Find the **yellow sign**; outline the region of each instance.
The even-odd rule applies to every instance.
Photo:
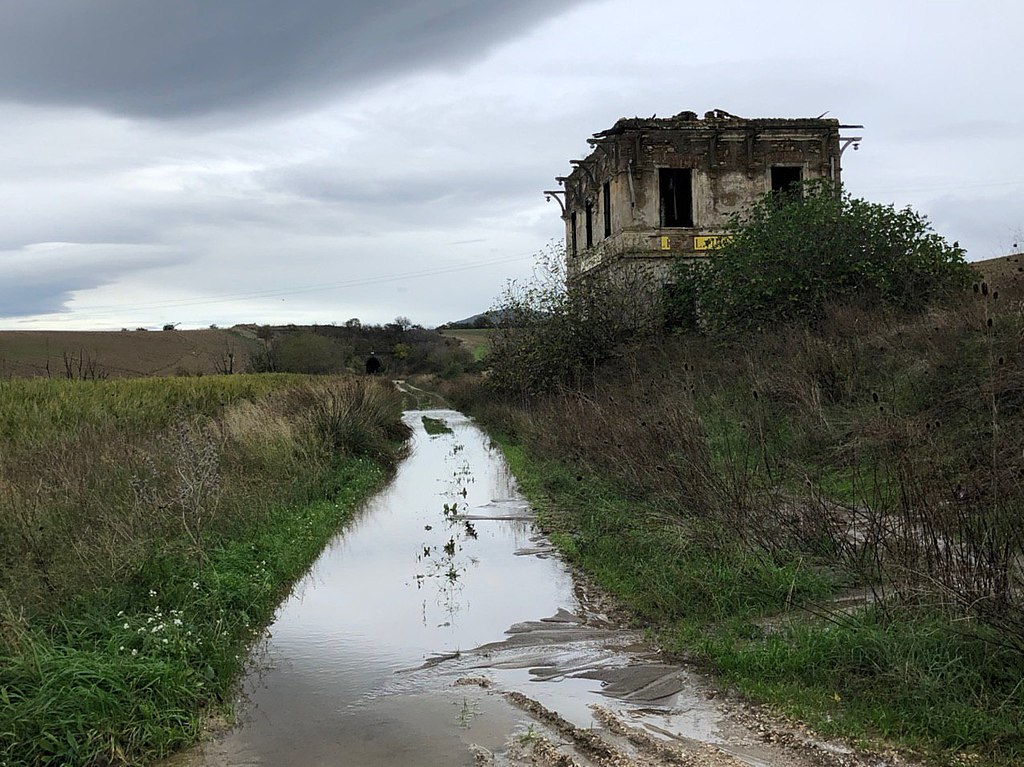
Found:
[[[717,235],[713,236],[694,236],[694,250],[699,251],[714,250],[721,246],[725,241],[729,239],[729,235]]]
[[[661,239],[661,250],[670,250],[670,244],[668,236],[663,236],[659,239]]]

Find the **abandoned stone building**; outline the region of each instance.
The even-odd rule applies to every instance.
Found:
[[[839,120],[819,118],[783,119],[744,119],[716,109],[699,118],[695,112],[682,112],[670,118],[624,118],[587,140],[594,150],[584,159],[571,161],[573,169],[569,176],[556,178],[562,188],[544,193],[561,204],[565,227],[569,278],[592,274],[641,271],[647,280],[664,281],[673,257],[708,258],[731,216],[749,206],[766,192],[786,190],[801,182],[824,178],[840,186],[842,152],[861,138],[840,136],[841,129],[863,127],[840,125]]]

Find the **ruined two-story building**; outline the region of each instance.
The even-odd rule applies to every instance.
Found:
[[[861,138],[840,136],[841,129],[863,127],[840,125],[836,119],[744,119],[716,109],[699,118],[695,112],[683,112],[669,118],[624,118],[587,140],[594,150],[584,159],[571,161],[572,173],[556,179],[563,188],[544,192],[561,203],[565,228],[569,277],[627,272],[641,274],[655,287],[665,281],[673,257],[705,258],[711,254],[731,216],[745,209],[767,192],[787,190],[802,182],[825,178],[839,189],[842,152]]]

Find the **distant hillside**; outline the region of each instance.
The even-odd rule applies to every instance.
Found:
[[[486,311],[463,319],[449,322],[438,327],[441,329],[484,328],[494,327],[500,323],[501,317],[501,312]]]
[[[261,345],[252,332],[214,329],[200,330],[148,331],[0,331],[0,377],[106,378],[214,374],[232,369],[236,372],[246,372],[250,358]]]
[[[473,352],[454,338],[446,338],[437,331],[395,324],[362,326],[358,325],[281,326],[237,325],[230,329],[98,332],[74,331],[0,331],[0,377],[45,377],[82,379],[215,374],[229,372],[269,372],[328,373],[365,372],[368,357],[376,357],[382,374],[399,376],[427,372],[454,376],[473,364]]]
[[[974,262],[970,265],[976,269],[983,280],[988,283],[990,290],[997,291],[1002,299],[1019,301],[1024,299],[1024,253],[1018,253],[1003,257]]]

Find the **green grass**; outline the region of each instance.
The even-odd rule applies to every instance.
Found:
[[[958,627],[945,617],[919,610],[888,614],[878,609],[869,609],[835,623],[795,620],[781,625],[775,632],[744,637],[730,627],[718,627],[696,640],[677,633],[677,646],[700,651],[726,680],[756,699],[768,701],[827,735],[844,735],[869,742],[892,741],[927,755],[936,763],[953,763],[964,754],[971,755],[972,763],[995,765],[1024,764],[1024,664],[1019,653],[997,644],[998,636],[980,627]]]
[[[934,764],[958,764],[966,753],[969,763],[996,766],[1024,763],[1024,656],[1002,643],[995,632],[971,623],[954,623],[923,608],[871,609],[825,621],[799,609],[801,604],[816,605],[845,584],[842,575],[802,556],[758,555],[723,532],[702,528],[693,520],[685,523],[604,478],[561,462],[541,459],[513,440],[501,438],[506,457],[523,490],[534,505],[554,544],[655,632],[668,650],[696,658],[742,692],[807,722],[826,735],[849,737],[868,745],[895,743],[925,756]]]
[[[723,532],[684,523],[655,506],[636,502],[627,491],[588,472],[579,472],[563,464],[534,458],[520,446],[502,439],[506,457],[525,494],[538,506],[542,521],[553,531],[552,538],[569,559],[583,566],[604,587],[645,620],[660,622],[687,619],[713,620],[755,616],[767,611],[781,609],[789,602],[826,598],[838,584],[837,578],[797,557],[758,557],[742,547],[729,544]]]
[[[248,648],[288,588],[304,571],[359,502],[380,485],[385,473],[370,461],[355,458],[339,468],[333,479],[337,490],[334,498],[296,506],[275,507],[266,523],[211,549],[202,568],[195,560],[172,553],[159,556],[131,582],[81,596],[73,608],[40,620],[18,636],[19,649],[7,654],[0,666],[0,764],[142,764],[193,741],[198,736],[203,706],[225,704]]]
[[[85,428],[115,426],[120,431],[137,432],[165,427],[183,414],[206,416],[214,415],[232,403],[255,398],[290,387],[306,379],[300,376],[278,374],[172,378],[122,379],[83,382],[64,379],[20,379],[0,380],[0,438],[9,448],[22,449],[41,446],[80,432]]]
[[[492,337],[496,330],[489,328],[481,328],[479,329],[456,329],[443,331],[442,335],[457,339],[473,354],[474,361],[478,362],[486,358],[490,350]]]
[[[300,576],[359,502],[380,486],[397,459],[408,430],[400,423],[400,397],[387,382],[271,376],[84,382],[9,382],[0,393],[9,423],[24,426],[0,457],[0,765],[131,765],[148,763],[195,739],[205,710],[224,708],[250,645],[291,583]]]

